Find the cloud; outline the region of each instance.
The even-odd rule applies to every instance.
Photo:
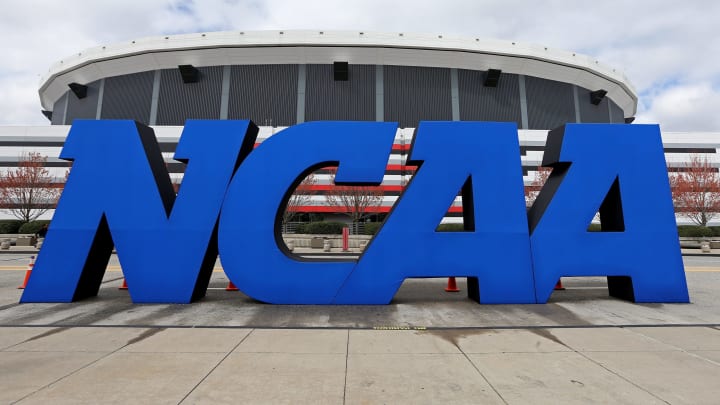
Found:
[[[720,114],[718,110],[717,103],[712,101],[720,99],[720,89],[714,88],[709,82],[684,85],[675,85],[659,91],[652,97],[652,101],[645,111],[641,111],[637,118],[637,123],[660,123],[663,131],[718,131],[720,127]]]
[[[49,122],[40,114],[39,99],[37,88],[38,78],[30,75],[23,75],[19,74],[7,76],[0,80],[0,85],[2,89],[2,97],[0,97],[0,122],[4,125],[39,124],[46,124]]]
[[[624,71],[641,95],[639,111],[644,119],[653,119],[670,128],[710,128],[720,132],[720,126],[713,115],[692,115],[693,121],[683,122],[677,112],[661,107],[665,99],[685,89],[707,88],[696,97],[714,97],[720,78],[720,54],[712,51],[720,48],[720,37],[716,32],[716,18],[720,13],[720,3],[701,0],[687,0],[679,7],[677,1],[666,0],[629,2],[617,0],[600,2],[587,0],[530,2],[519,0],[494,1],[482,0],[409,1],[349,0],[344,2],[312,0],[299,1],[281,0],[252,1],[244,0],[125,0],[121,2],[110,0],[80,1],[5,0],[4,9],[13,11],[0,14],[0,34],[5,39],[3,57],[0,61],[0,88],[8,95],[11,89],[14,98],[0,97],[0,124],[31,124],[47,122],[41,115],[37,91],[39,77],[53,63],[88,47],[126,41],[147,36],[219,30],[279,30],[284,29],[353,30],[431,33],[532,42],[553,48],[585,53],[612,67]],[[713,98],[693,102],[699,107],[712,104]],[[682,83],[674,93],[667,83]]]

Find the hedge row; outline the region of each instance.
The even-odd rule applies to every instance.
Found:
[[[51,222],[47,220],[40,220],[24,223],[18,220],[0,220],[0,234],[35,234],[46,224]],[[297,225],[296,233],[301,234],[342,234],[342,228],[348,225],[338,222],[321,221],[323,222],[311,222]],[[678,228],[678,234],[682,237],[720,237],[720,226],[703,227],[688,225],[680,225]],[[442,232],[463,231],[463,224],[440,224],[436,230]],[[364,234],[369,235],[375,235],[380,228],[382,224],[381,222],[364,223]],[[600,224],[592,224],[588,227],[588,231],[600,231]]]
[[[381,222],[370,222],[364,224],[364,229],[363,233],[366,235],[375,235],[378,231],[380,228],[382,224]]]
[[[340,222],[335,222],[323,221],[321,222],[311,222],[303,224],[299,224],[296,229],[296,234],[342,234],[342,229],[347,225]]]
[[[15,220],[0,220],[0,234],[16,234],[20,228],[23,224],[23,221]]]
[[[436,231],[441,232],[460,232],[464,231],[464,224],[460,223],[448,223],[446,224],[441,224],[437,227]]]
[[[678,226],[678,234],[682,237],[720,237],[720,226],[703,227],[686,225]],[[452,223],[450,224],[441,224],[437,227],[437,231],[442,232],[459,232],[463,231],[463,224]],[[383,223],[365,223],[365,234],[370,235],[374,235],[380,228]],[[601,224],[590,224],[587,230],[590,232],[601,232]]]
[[[0,220],[0,234],[36,234],[45,224],[49,224],[51,222],[48,220],[41,220],[33,221],[26,223],[22,221],[18,220]]]
[[[715,226],[711,227],[692,226],[686,225],[678,226],[678,232],[679,236],[684,237],[711,237],[720,236],[720,227]]]

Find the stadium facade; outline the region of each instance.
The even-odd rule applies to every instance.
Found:
[[[391,121],[400,124],[382,188],[386,194],[378,211],[387,213],[414,170],[404,162],[419,120],[516,122],[519,130],[525,184],[531,184],[540,163],[547,131],[566,123],[631,123],[637,109],[637,94],[625,75],[585,55],[516,42],[397,33],[306,31],[241,32],[237,31],[153,37],[89,49],[55,63],[41,81],[39,93],[44,113],[53,125],[45,127],[0,127],[0,164],[6,167],[16,166],[19,154],[31,150],[44,154],[60,182],[69,163],[56,159],[74,119],[132,119],[154,127],[173,178],[179,182],[184,166],[171,158],[186,119],[251,119],[260,126],[260,141],[290,125],[308,121],[329,120]],[[663,133],[669,170],[681,168],[693,154],[704,153],[717,166],[718,134],[706,133]],[[322,193],[330,192],[331,174],[326,170],[316,173],[318,194],[300,211],[329,213],[336,210],[325,203]],[[460,197],[448,213],[447,221],[459,220]]]

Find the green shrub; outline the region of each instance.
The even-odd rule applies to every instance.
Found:
[[[713,229],[706,227],[694,226],[682,225],[678,227],[678,233],[680,237],[713,237]]]
[[[0,220],[0,234],[13,234],[18,233],[18,231],[23,224],[23,221],[17,220]]]
[[[696,227],[694,226],[683,225],[679,225],[677,226],[678,234],[681,237],[686,237],[689,232],[691,232],[687,229],[694,228]]]
[[[720,237],[720,226],[712,226],[708,228],[710,228],[712,232],[712,236],[716,237]]]
[[[19,228],[18,233],[23,234],[36,234],[45,224],[49,224],[51,222],[48,220],[35,220],[37,221],[32,221],[24,224]]]
[[[712,237],[713,235],[713,231],[707,227],[697,227],[694,231],[696,234],[696,236],[705,237]]]
[[[447,223],[445,224],[440,224],[436,229],[436,231],[441,232],[460,232],[464,231],[464,224],[460,223]]]
[[[322,222],[312,222],[298,225],[295,233],[302,234],[342,234],[342,229],[347,225],[340,222],[334,222],[324,221]]]
[[[382,222],[367,222],[369,223],[365,223],[363,233],[366,235],[375,235],[381,227],[382,226]]]

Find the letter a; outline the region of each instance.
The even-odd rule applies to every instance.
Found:
[[[346,304],[388,304],[404,279],[457,276],[468,277],[468,295],[477,302],[490,304],[535,302],[517,129],[512,123],[451,122],[421,122],[410,155],[411,163],[420,166],[401,198],[345,283],[334,303]],[[465,232],[437,232],[436,228],[462,187]]]
[[[589,124],[569,124],[549,132],[542,164],[554,169],[529,213],[537,298],[539,303],[546,303],[560,276],[607,276],[610,295],[637,302],[689,302],[688,294],[660,133],[657,125]],[[603,232],[589,232],[587,228],[598,211]]]

